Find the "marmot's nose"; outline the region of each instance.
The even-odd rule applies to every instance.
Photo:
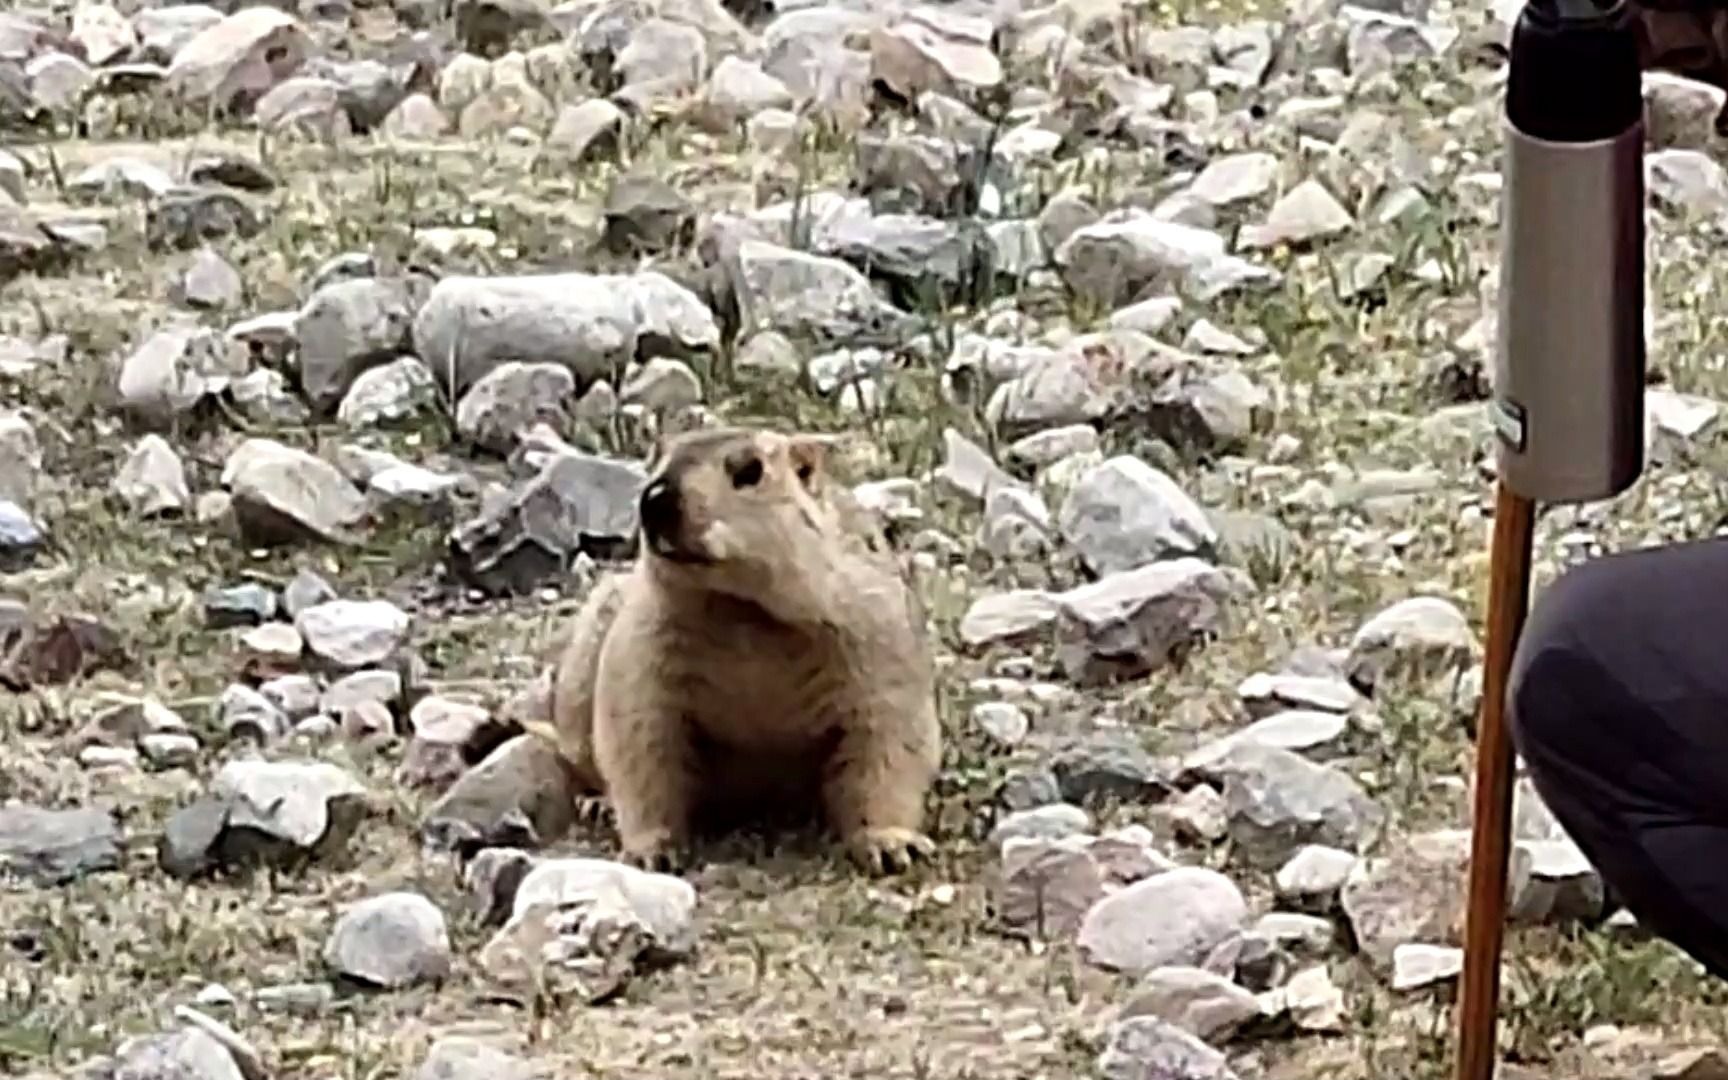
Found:
[[[645,488],[640,498],[639,513],[643,529],[650,535],[669,537],[676,529],[681,515],[677,490],[664,480],[656,480]]]

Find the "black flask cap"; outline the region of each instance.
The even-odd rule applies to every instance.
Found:
[[[1528,0],[1513,28],[1505,111],[1511,124],[1526,135],[1555,142],[1589,142],[1617,137],[1638,122],[1643,112],[1638,20],[1626,0]]]

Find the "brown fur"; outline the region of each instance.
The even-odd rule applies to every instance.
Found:
[[[876,529],[844,489],[825,474],[827,440],[744,429],[706,429],[672,437],[657,450],[648,487],[663,482],[679,493],[683,509],[673,535],[653,535],[645,520],[638,559],[630,571],[601,579],[578,615],[557,669],[553,697],[553,727],[582,784],[610,801],[624,854],[641,865],[679,866],[695,821],[777,809],[814,797],[852,855],[873,869],[898,870],[934,848],[922,831],[925,797],[938,769],[941,745],[923,614]]]

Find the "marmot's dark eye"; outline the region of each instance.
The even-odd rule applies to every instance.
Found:
[[[796,474],[800,482],[807,483],[810,479],[813,473],[813,468],[809,463],[799,465]]]
[[[733,472],[732,479],[735,488],[742,488],[754,486],[762,480],[764,472],[762,462],[756,458],[752,458]]]

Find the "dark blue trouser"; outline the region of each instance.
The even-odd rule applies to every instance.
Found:
[[[1728,540],[1715,539],[1599,557],[1564,572],[1536,598],[1514,659],[1508,701],[1513,737],[1532,781],[1552,812],[1626,906],[1646,928],[1684,950],[1717,976],[1728,979]]]

